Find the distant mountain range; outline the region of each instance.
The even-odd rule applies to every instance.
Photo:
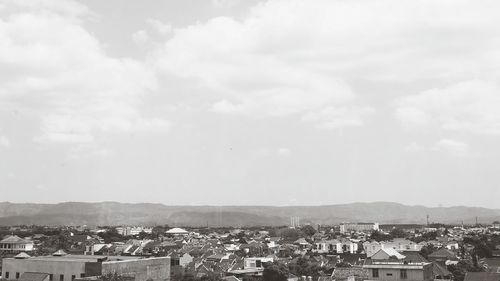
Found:
[[[169,206],[161,204],[141,203],[136,204],[112,202],[85,203],[81,202],[69,202],[53,204],[18,203],[0,202],[0,225],[106,225],[160,225],[167,224],[173,226],[253,226],[266,225],[270,226],[287,225],[290,221],[290,216],[299,217],[302,224],[308,223],[319,224],[337,224],[343,222],[376,222],[389,224],[408,223],[425,224],[427,214],[431,222],[442,223],[474,223],[477,217],[480,223],[490,223],[496,220],[500,220],[500,209],[493,209],[461,206],[453,207],[439,207],[409,206],[397,203],[387,202],[357,203],[317,206],[286,206],[282,207],[264,206]]]

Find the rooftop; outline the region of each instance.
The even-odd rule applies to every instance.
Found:
[[[32,243],[31,241],[21,238],[15,235],[10,235],[0,241],[0,243]]]
[[[20,261],[48,261],[59,262],[57,261],[64,262],[96,262],[101,261],[106,262],[115,261],[134,260],[143,259],[142,257],[128,256],[112,256],[90,255],[73,255],[69,254],[62,256],[42,256],[30,257],[22,259],[17,259]],[[16,259],[14,258],[7,258],[10,259]]]

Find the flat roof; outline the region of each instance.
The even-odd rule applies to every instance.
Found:
[[[64,256],[36,256],[22,259],[8,258],[6,259],[22,261],[28,260],[33,261],[44,261],[77,262],[96,262],[100,260],[104,262],[113,261],[118,261],[137,260],[144,259],[144,257],[138,256],[112,256],[90,255],[73,255],[69,254]]]

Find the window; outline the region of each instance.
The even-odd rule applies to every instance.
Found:
[[[53,274],[49,274],[49,281],[53,281]]]
[[[386,276],[392,276],[394,274],[390,273],[387,273]]]
[[[5,279],[8,279],[9,277],[9,272],[5,272]]]
[[[372,277],[377,278],[379,277],[379,270],[377,269],[373,269],[372,272]]]
[[[407,270],[405,269],[401,269],[400,272],[400,278],[403,279],[407,279]]]
[[[16,279],[19,279],[20,275],[20,273],[18,272],[16,272]]]
[[[64,274],[60,274],[59,279],[60,281],[64,281]]]
[[[259,267],[263,267],[262,266],[261,260],[256,260],[256,267],[261,268]]]
[[[81,273],[80,276],[80,278],[84,278],[85,277],[85,273]]]
[[[71,278],[72,281],[77,277],[74,275],[72,275]]]

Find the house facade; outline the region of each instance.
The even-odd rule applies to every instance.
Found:
[[[33,241],[21,238],[15,235],[11,235],[6,237],[0,241],[0,252],[12,253],[29,252],[33,251],[33,245],[34,245]]]

